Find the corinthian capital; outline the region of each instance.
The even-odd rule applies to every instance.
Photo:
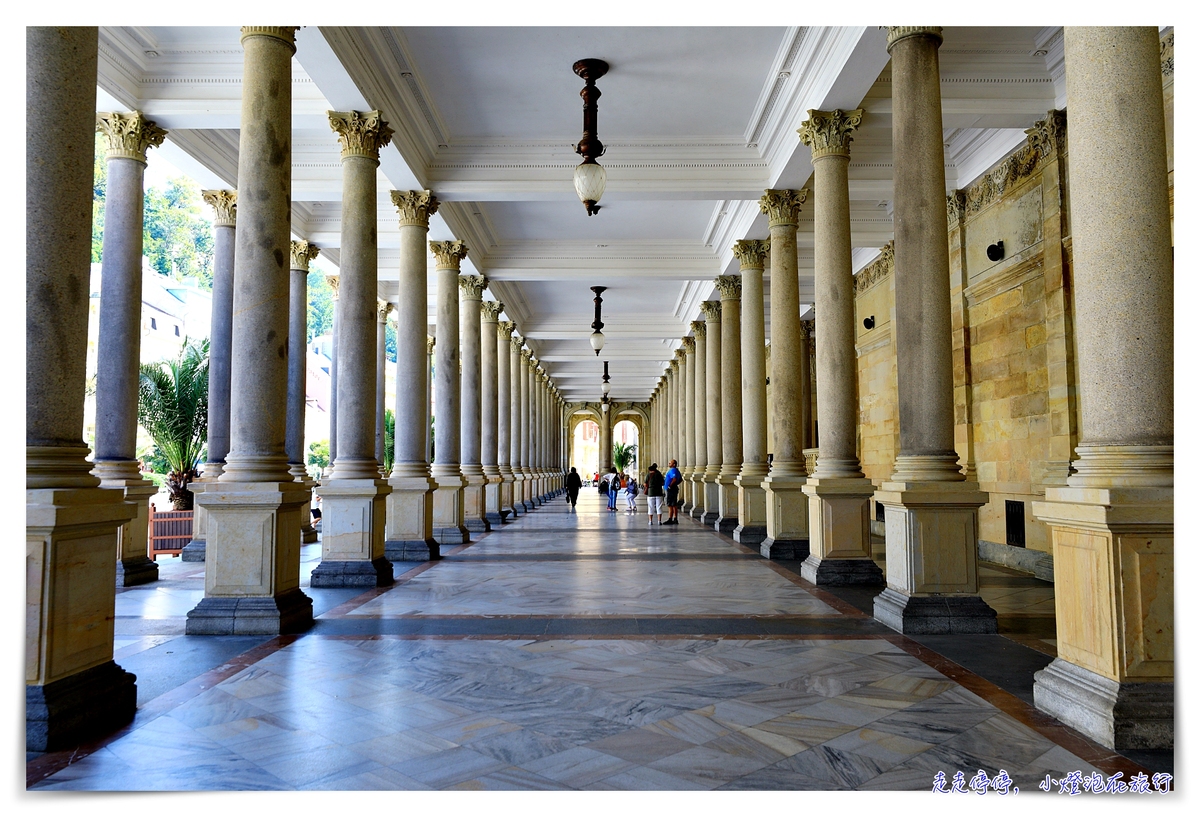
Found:
[[[106,159],[123,158],[132,159],[145,164],[148,147],[162,145],[168,132],[147,119],[139,110],[128,113],[114,112],[101,112],[96,114],[96,131],[104,135],[107,140]]]
[[[251,37],[269,37],[282,41],[290,47],[293,54],[295,53],[295,33],[300,26],[241,26],[240,41],[244,47],[245,40]]]
[[[427,355],[432,355],[434,350],[435,344],[435,338],[427,335]]]
[[[303,271],[307,273],[309,269],[310,262],[318,256],[320,251],[318,247],[307,241],[291,241],[290,247],[291,263],[291,269]]]
[[[352,111],[327,111],[331,128],[338,134],[341,147],[341,156],[343,160],[349,157],[364,157],[378,162],[380,150],[389,143],[394,132],[382,118],[381,112],[376,110],[364,112]]]
[[[782,226],[797,226],[801,206],[806,200],[809,190],[805,188],[800,190],[765,190],[759,202],[760,212],[768,215],[769,227]]]
[[[889,54],[896,43],[905,38],[919,36],[935,37],[939,45],[943,42],[942,27],[938,26],[930,27],[887,27],[887,50]]]
[[[511,321],[498,321],[497,326],[498,338],[511,342],[513,332],[515,329],[515,323]]]
[[[521,357],[525,360],[527,364],[533,358],[533,354],[531,350],[527,348],[521,348],[520,353]]]
[[[686,354],[694,353],[695,349],[695,339],[692,337],[684,337],[682,340],[681,349]]]
[[[236,227],[236,204],[237,194],[236,190],[202,190],[201,194],[204,201],[215,209],[214,225]]]
[[[706,337],[706,324],[702,321],[693,321],[689,324],[695,338],[700,339]]]
[[[519,354],[523,351],[522,348],[524,344],[524,339],[520,334],[516,333],[514,325],[514,332],[510,338],[510,343],[511,349]]]
[[[770,240],[738,240],[733,247],[733,251],[739,262],[742,269],[752,268],[757,269],[762,269],[770,249]]]
[[[332,290],[332,298],[336,301],[339,297],[339,292],[340,278],[336,275],[326,275],[326,280]]]
[[[700,304],[702,310],[705,316],[707,322],[719,322],[721,318],[721,308],[719,300],[707,300]]]
[[[490,322],[497,321],[499,313],[503,310],[503,304],[498,301],[483,301],[480,306],[482,320]]]
[[[377,318],[380,323],[384,323],[387,321],[388,315],[394,308],[394,305],[386,301],[381,300],[377,300]]]
[[[487,288],[488,282],[485,276],[477,275],[465,275],[459,277],[458,282],[462,298],[467,299],[479,300],[482,296],[483,290]]]
[[[407,191],[391,191],[391,199],[399,214],[399,226],[417,226],[428,229],[429,219],[437,211],[438,203],[436,197],[429,190]]]
[[[721,300],[739,300],[741,294],[742,284],[740,276],[736,275],[724,275],[716,278],[715,281],[717,287],[721,294]]]
[[[862,109],[847,111],[836,109],[832,111],[824,111],[809,109],[807,121],[803,122],[798,132],[803,143],[812,149],[812,156],[814,160],[828,156],[849,156],[849,146],[853,138],[850,134],[861,124],[864,112]]]
[[[464,242],[460,240],[434,241],[429,242],[430,251],[436,256],[436,269],[459,270],[461,259],[466,256],[468,251]]]

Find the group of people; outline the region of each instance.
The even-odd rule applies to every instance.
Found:
[[[678,510],[682,503],[680,499],[680,487],[683,480],[675,459],[670,459],[666,473],[659,471],[656,463],[650,464],[643,487],[639,485],[635,476],[618,473],[614,466],[599,481],[600,492],[608,495],[607,511],[614,513],[617,509],[617,496],[623,493],[627,504],[626,513],[636,513],[636,497],[644,487],[647,500],[649,525],[678,525]],[[566,478],[567,501],[574,511],[583,481],[573,466]],[[662,519],[664,504],[667,510],[667,520]]]

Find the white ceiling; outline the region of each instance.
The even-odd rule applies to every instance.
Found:
[[[325,258],[336,264],[340,240],[341,179],[337,139],[328,127],[326,110],[379,108],[397,133],[381,157],[379,223],[381,297],[397,299],[397,230],[388,190],[430,187],[443,203],[431,224],[430,239],[461,238],[470,248],[463,270],[487,274],[492,292],[569,400],[598,400],[602,360],[610,360],[614,400],[646,400],[720,273],[735,271],[732,241],[769,235],[756,201],[766,187],[804,186],[812,175],[809,153],[795,133],[809,108],[862,107],[867,111],[851,151],[852,240],[860,267],[891,237],[891,88],[883,31],[878,27],[764,27],[576,28],[510,27],[311,27],[299,30],[293,69],[293,233],[322,247]],[[242,54],[237,27],[103,27],[98,102],[102,109],[139,109],[171,132],[162,154],[206,187],[235,185]],[[946,28],[941,57],[948,190],[966,184],[1021,142],[1026,128],[1064,101],[1060,28]],[[570,65],[585,56],[607,59],[612,69],[601,79],[598,124],[609,181],[599,215],[588,218],[570,183],[582,126],[581,86]],[[806,207],[799,230],[802,299],[812,300],[812,212]],[[598,360],[589,345],[593,285],[604,285],[605,350]],[[433,269],[428,304],[433,315]]]

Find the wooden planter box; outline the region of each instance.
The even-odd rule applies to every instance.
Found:
[[[193,527],[194,511],[157,511],[152,504],[149,511],[148,533],[148,556],[155,561],[159,555],[178,555],[191,540],[193,535]]]

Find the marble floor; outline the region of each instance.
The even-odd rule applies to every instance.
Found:
[[[203,564],[163,561],[159,583],[118,593],[116,660],[139,676],[139,713],[130,727],[74,750],[26,757],[29,789],[140,790],[930,790],[936,774],[1007,773],[1021,792],[1036,795],[1046,775],[1157,772],[1104,748],[1031,708],[1019,677],[971,666],[974,650],[964,636],[943,645],[896,635],[863,612],[870,596],[828,592],[800,580],[797,566],[771,562],[684,517],[679,526],[647,526],[645,515],[608,514],[599,496],[585,490],[576,514],[559,498],[432,563],[397,563],[395,586],[367,591],[310,589],[306,578],[320,558],[319,544],[303,548],[303,586],[313,598],[318,623],[306,634],[271,638],[185,637],[184,617],[203,595]],[[1023,660],[1048,661],[1053,654],[1053,586],[1001,569],[984,568],[985,597],[1013,633],[992,637]]]

